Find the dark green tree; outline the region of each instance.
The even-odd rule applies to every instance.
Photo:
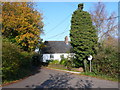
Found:
[[[86,64],[84,63],[87,63],[87,59],[89,55],[94,55],[96,52],[97,40],[98,42],[97,34],[97,30],[94,29],[96,28],[92,25],[92,21],[89,13],[85,11],[83,11],[83,4],[79,4],[78,7],[79,8],[75,11],[74,12],[72,15],[71,24],[70,36],[71,40],[71,45],[73,46],[73,50],[75,54],[76,59],[75,62],[76,67],[80,67],[80,66],[84,67],[85,71],[86,69]]]

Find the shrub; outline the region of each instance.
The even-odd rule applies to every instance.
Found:
[[[110,76],[114,78],[118,78],[118,73],[120,72],[118,68],[119,68],[118,55],[118,51],[115,50],[117,49],[115,49],[111,46],[107,47],[104,47],[100,50],[99,50],[98,54],[97,54],[92,62],[92,66],[95,73],[96,72],[98,74],[106,75]]]
[[[59,64],[59,60],[52,60],[48,63],[53,64]]]
[[[21,59],[19,51],[20,49],[13,44],[9,42],[3,42],[2,53],[2,67],[3,77],[3,81],[6,77],[6,79],[12,77],[18,70],[20,66],[21,62],[19,59]]]
[[[69,56],[66,58],[62,57],[60,63],[62,65],[66,66],[68,70],[71,70],[72,68],[73,66],[74,68],[73,57],[69,57]]]
[[[31,67],[31,59],[32,53],[25,52],[21,50],[18,46],[10,42],[6,39],[3,39],[2,48],[2,79],[4,83],[4,81],[8,81],[15,80],[21,78],[25,76],[29,73],[30,73]]]
[[[61,65],[65,65],[66,67],[67,60],[68,59],[65,58],[61,59],[60,63]]]
[[[32,65],[35,66],[39,66],[41,62],[40,61],[40,54],[36,53],[34,53],[34,55],[32,57]]]

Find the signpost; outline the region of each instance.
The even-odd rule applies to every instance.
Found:
[[[90,73],[91,71],[91,64],[92,56],[91,54],[88,58],[88,59],[90,62]]]

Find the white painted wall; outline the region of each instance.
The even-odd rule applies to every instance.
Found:
[[[64,58],[67,58],[69,54],[69,57],[71,57],[75,54],[73,53],[68,53],[70,54],[66,53],[56,53],[54,54],[43,54],[43,62],[46,62],[48,60],[52,60],[50,59],[55,60],[59,60],[60,62],[61,58],[61,55],[64,55]],[[53,55],[54,58],[50,58],[50,55]]]

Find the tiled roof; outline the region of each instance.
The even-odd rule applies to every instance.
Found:
[[[69,42],[67,45],[64,41],[45,41],[44,43],[46,47],[45,46],[42,50],[43,53],[68,53],[72,52],[72,47]]]

